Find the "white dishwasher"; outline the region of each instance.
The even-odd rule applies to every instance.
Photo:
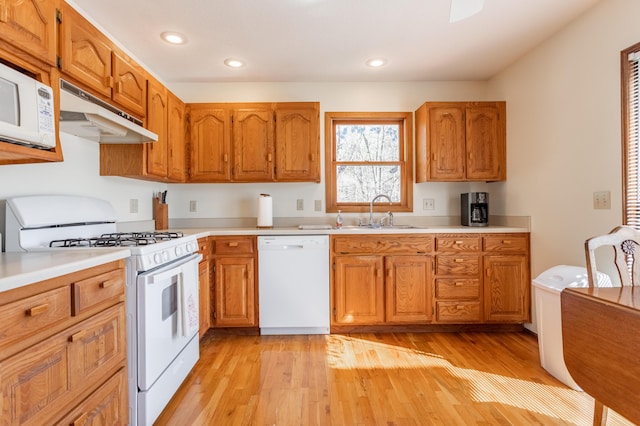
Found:
[[[288,235],[284,236],[258,236],[259,314],[260,332],[264,335],[307,334],[328,334],[330,326],[329,285],[329,237],[325,235]]]

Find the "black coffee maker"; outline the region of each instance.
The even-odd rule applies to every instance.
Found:
[[[461,220],[463,226],[487,226],[489,214],[488,200],[489,196],[487,192],[473,192],[469,193],[461,193]]]

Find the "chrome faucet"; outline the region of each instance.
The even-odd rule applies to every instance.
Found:
[[[378,194],[371,200],[370,205],[370,207],[369,226],[374,226],[373,213],[373,209],[374,203],[377,199],[382,198],[386,198],[389,202],[390,205],[392,205],[392,202],[389,196],[382,194]]]

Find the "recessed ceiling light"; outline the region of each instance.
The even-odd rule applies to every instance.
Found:
[[[177,45],[184,44],[188,41],[184,35],[174,32],[163,32],[160,36],[166,43]]]
[[[232,58],[228,58],[224,60],[224,64],[229,67],[234,68],[240,68],[244,66],[246,64],[241,60]]]
[[[387,61],[386,59],[382,58],[372,58],[366,61],[366,65],[373,68],[377,68],[386,65]]]

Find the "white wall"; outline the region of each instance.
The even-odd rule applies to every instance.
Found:
[[[636,23],[640,12],[640,3],[636,0],[604,0],[572,24],[491,80],[488,89],[493,96],[507,100],[508,180],[495,186],[494,199],[502,200],[492,205],[494,212],[512,215],[530,215],[532,228],[532,277],[554,265],[567,264],[585,266],[583,243],[589,237],[607,232],[622,222],[622,186],[620,80],[620,51],[640,41],[640,26]],[[611,210],[593,210],[593,191],[611,191]]]

